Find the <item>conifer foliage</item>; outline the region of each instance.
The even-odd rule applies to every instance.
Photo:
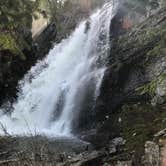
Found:
[[[0,3],[0,51],[4,50],[8,50],[9,51],[15,55],[20,55],[18,56],[22,59],[26,59],[23,53],[23,49],[30,49],[30,41],[27,40],[27,32],[30,31],[32,23],[32,19],[34,11],[36,10],[39,5],[39,0],[34,1],[30,0],[1,0]]]

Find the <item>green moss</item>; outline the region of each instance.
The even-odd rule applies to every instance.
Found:
[[[148,56],[152,56],[165,55],[166,57],[166,48],[162,47],[162,45],[158,45],[155,47],[147,53]]]
[[[122,134],[126,141],[126,150],[130,152],[132,151],[136,151],[137,154],[142,154],[144,151],[144,145],[146,141],[151,140],[153,139],[154,135],[155,134],[166,127],[166,123],[163,123],[164,120],[166,116],[166,113],[164,109],[160,107],[156,108],[151,106],[152,105],[145,104],[139,105],[133,105],[125,106],[120,116],[121,116],[122,120]]]
[[[151,9],[155,9],[159,7],[159,2],[152,0],[151,1],[147,0],[127,0],[125,4],[125,5],[129,10],[133,10],[139,13],[143,14],[147,14],[147,7],[150,7]]]
[[[166,30],[165,26],[162,26],[158,28],[147,28],[141,29],[137,31],[133,31],[132,33],[128,34],[127,33],[128,39],[127,41],[126,39],[126,35],[124,35],[119,37],[118,42],[117,40],[118,48],[117,48],[119,51],[119,47],[123,49],[121,50],[124,51],[127,49],[133,49],[133,48],[137,49],[146,47],[148,44],[148,48],[146,48],[148,53],[147,53],[148,55],[151,54],[150,51],[152,51],[152,50],[156,52],[159,50],[163,53],[163,51],[165,55],[165,51],[166,35]],[[154,41],[154,43],[156,48],[154,48],[152,44]],[[150,46],[149,43],[150,43],[151,43]],[[158,54],[160,53],[159,51]],[[161,48],[163,49],[160,49]]]
[[[4,33],[1,33],[0,36],[0,50],[9,50],[12,54],[17,55],[19,55],[22,60],[25,60],[26,58],[21,49],[19,45],[18,47],[18,44],[16,44],[17,42],[13,36],[11,34],[7,33],[8,34]]]
[[[166,79],[166,74],[165,73],[161,73],[156,77],[157,78],[148,83],[136,89],[136,92],[137,90],[140,94],[141,95],[148,94],[152,97],[155,96],[157,87],[158,87],[158,84],[159,86],[162,82],[163,81]]]
[[[126,150],[129,152],[135,151],[138,155],[142,155],[144,151],[144,146],[145,142],[154,138],[154,134],[163,129],[166,128],[166,124],[165,120],[166,114],[165,108],[157,107],[153,107],[149,104],[138,104],[136,105],[130,105],[124,106],[122,111],[119,116],[120,116],[122,120],[121,127],[122,134],[126,142]],[[148,61],[147,64],[152,55],[157,56],[166,55],[166,50],[165,46],[166,40],[166,30],[165,26],[158,27],[137,28],[139,29],[132,32],[132,33],[121,36],[117,42],[115,47],[113,51],[116,52],[113,54],[130,54],[130,49],[132,53],[138,51],[138,54],[143,52],[144,57],[143,62]],[[155,79],[148,83],[136,89],[141,95],[148,94],[152,97],[156,95],[156,90],[158,85],[162,83],[166,78],[166,74],[161,71]],[[125,38],[128,37],[128,40]]]
[[[152,56],[165,55],[166,57],[166,50],[165,46],[166,40],[166,29],[165,28],[163,29],[158,29],[159,32],[158,33],[158,35],[162,36],[161,40],[157,43],[156,42],[156,46],[152,49],[147,52],[147,56]],[[150,31],[149,37],[152,38],[154,38],[151,36],[155,36],[156,33],[157,35],[157,32],[153,32],[153,33],[152,35]]]
[[[149,94],[150,96],[154,96],[155,95],[158,83],[158,80],[156,79],[152,81],[151,82],[140,87],[135,90],[137,91],[141,94],[139,95]]]
[[[0,51],[8,50],[10,52],[14,55],[18,55],[22,60],[25,60],[26,58],[23,52],[23,50],[29,50],[32,43],[30,29],[31,31],[33,14],[38,10],[40,0],[22,0],[24,1],[16,0],[11,0],[13,1],[5,0],[1,0],[0,3]]]

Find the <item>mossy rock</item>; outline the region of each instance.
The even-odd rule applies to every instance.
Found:
[[[26,57],[23,52],[24,49],[30,50],[30,48],[26,41],[21,37],[21,36],[17,38],[17,39],[16,41],[16,36],[13,35],[9,33],[0,33],[0,51],[6,50],[10,51],[13,55],[18,56],[19,56],[20,59],[25,60],[26,58]]]
[[[166,100],[166,85],[165,87],[166,79],[166,74],[165,69],[163,70],[157,75],[156,74],[156,78],[155,78],[151,81],[150,82],[145,84],[140,87],[139,87],[135,90],[141,95],[148,95],[151,99],[152,106],[153,105],[159,105],[163,104]]]
[[[122,134],[124,138],[126,141],[126,150],[130,152],[135,151],[137,155],[145,153],[144,152],[144,145],[146,141],[153,140],[155,134],[159,131],[165,128],[166,128],[166,123],[164,122],[166,115],[166,113],[165,108],[159,107],[153,107],[149,104],[137,104],[135,105],[128,105],[123,107],[123,110],[120,115],[122,122],[121,127],[122,125]]]

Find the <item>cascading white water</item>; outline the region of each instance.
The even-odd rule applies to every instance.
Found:
[[[20,92],[19,92],[17,101],[13,105],[13,109],[10,115],[5,114],[0,117],[0,121],[8,133],[15,135],[22,135],[36,133],[50,135],[63,135],[67,136],[71,135],[72,131],[73,122],[79,114],[80,108],[84,107],[84,102],[87,96],[87,90],[91,89],[90,93],[94,94],[91,100],[94,101],[99,92],[100,84],[102,80],[109,47],[109,32],[111,19],[113,16],[113,3],[107,3],[103,8],[92,14],[88,21],[84,21],[77,27],[75,31],[70,37],[54,47],[45,59],[39,62],[33,67],[19,84]],[[0,134],[3,134],[3,130],[0,130]]]

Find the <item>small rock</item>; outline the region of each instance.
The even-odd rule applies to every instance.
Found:
[[[166,129],[164,129],[158,132],[158,133],[153,136],[157,137],[160,137],[166,135]]]
[[[106,116],[106,119],[109,119],[109,116]]]
[[[118,137],[116,138],[111,141],[114,145],[119,146],[121,146],[125,144],[126,142],[122,137]]]
[[[121,123],[122,122],[122,118],[120,117],[119,116],[118,122]]]
[[[132,166],[132,161],[118,161],[116,165],[117,166]]]
[[[134,133],[133,136],[134,137],[138,134],[136,133]]]
[[[68,159],[71,159],[73,157],[69,156],[68,155]]]
[[[162,138],[160,139],[159,140],[159,146],[166,146],[166,139]]]
[[[116,153],[118,148],[119,147],[124,145],[126,141],[121,137],[118,137],[112,140],[111,141],[109,144],[109,153],[112,154]]]
[[[109,154],[115,154],[117,150],[116,151],[116,146],[114,144],[110,144],[109,147]]]
[[[145,149],[144,164],[146,166],[159,166],[160,158],[159,146],[155,143],[150,141],[147,141],[145,144]]]

